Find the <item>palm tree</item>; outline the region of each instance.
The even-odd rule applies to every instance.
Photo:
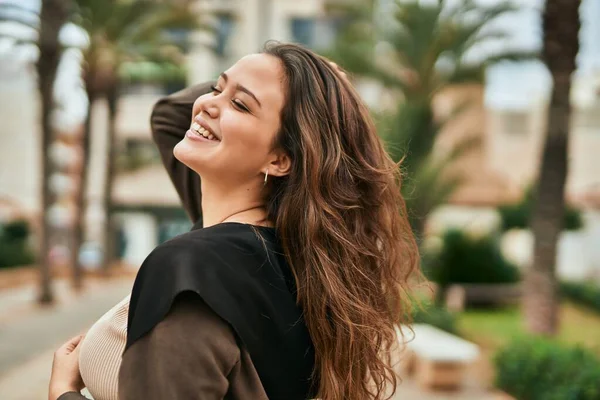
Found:
[[[41,290],[39,296],[39,301],[46,304],[53,302],[53,294],[51,288],[51,281],[49,257],[49,244],[50,228],[45,214],[49,207],[51,202],[49,186],[49,177],[51,166],[48,151],[53,135],[53,128],[51,124],[50,117],[53,106],[53,100],[52,91],[55,78],[62,51],[58,38],[59,31],[68,18],[68,0],[43,0],[41,5],[39,43],[40,54],[37,62],[38,84],[41,100],[42,151],[42,196],[41,219],[41,241],[39,249],[39,262],[41,283]]]
[[[412,226],[418,240],[422,237],[425,218],[433,209],[446,199],[457,184],[444,183],[444,189],[435,191],[443,196],[432,196],[432,190],[419,187],[422,183],[417,179],[418,171],[425,169],[431,172],[444,170],[439,165],[432,168],[430,155],[437,135],[446,121],[435,121],[431,102],[435,95],[450,85],[472,82],[482,82],[487,65],[500,61],[530,58],[534,54],[517,51],[503,51],[494,53],[477,60],[466,58],[472,50],[484,42],[509,39],[509,32],[491,28],[490,22],[516,9],[510,3],[503,3],[486,7],[478,5],[472,0],[466,0],[452,8],[448,7],[443,0],[434,3],[397,1],[392,10],[377,10],[372,1],[368,6],[343,7],[352,22],[347,25],[339,37],[334,50],[328,55],[352,72],[377,79],[387,87],[398,90],[403,97],[390,128],[391,133],[386,137],[391,155],[397,161],[403,160],[403,167],[407,177],[403,189],[408,204]],[[443,181],[430,176],[429,183]],[[462,149],[469,149],[467,145],[461,144]],[[473,137],[466,140],[473,143]],[[462,104],[457,111],[465,108]]]
[[[103,232],[103,247],[105,254],[105,267],[114,253],[110,240],[111,234],[111,223],[110,218],[111,208],[112,186],[115,170],[115,126],[118,108],[119,92],[119,71],[124,62],[147,60],[174,61],[179,54],[178,43],[166,34],[168,29],[186,29],[199,28],[198,17],[192,10],[193,0],[170,1],[166,0],[134,0],[130,1],[110,0],[101,1],[91,0],[75,0],[80,18],[79,23],[88,33],[90,40],[89,46],[84,54],[84,78],[90,106],[84,132],[84,166],[89,161],[89,143],[93,102],[104,96],[108,102],[109,119],[107,136],[108,158],[107,171],[104,184],[103,202],[106,217]],[[85,233],[83,214],[86,207],[85,200],[85,188],[87,183],[86,168],[83,168],[78,204],[79,215],[75,237],[75,255],[81,244]],[[76,255],[73,260],[76,270],[81,269]]]
[[[554,83],[550,101],[547,129],[537,188],[536,199],[532,217],[532,228],[534,235],[534,258],[532,267],[528,272],[525,279],[524,315],[527,328],[533,333],[554,335],[559,327],[557,285],[555,271],[557,241],[563,226],[565,207],[565,194],[564,190],[568,167],[567,161],[569,129],[571,111],[570,100],[571,79],[576,67],[575,62],[579,47],[578,35],[580,28],[579,10],[580,0],[547,0],[543,16],[543,32],[544,36],[542,57],[550,72]]]

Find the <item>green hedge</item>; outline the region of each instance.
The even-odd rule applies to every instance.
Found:
[[[526,192],[524,197],[520,202],[515,204],[505,205],[498,207],[498,211],[502,222],[502,230],[517,229],[528,229],[530,225],[530,220],[535,200],[533,189],[529,188]],[[578,230],[583,226],[583,222],[581,212],[577,209],[567,205],[565,209],[564,222],[564,230]]]
[[[0,226],[0,268],[6,268],[31,264],[34,262],[35,257],[28,243],[29,231],[29,227],[27,221],[16,221]]]
[[[600,284],[592,282],[561,282],[561,292],[564,296],[573,301],[591,308],[600,313]]]
[[[489,236],[478,238],[473,238],[458,230],[449,230],[443,235],[443,247],[434,253],[424,253],[423,258],[423,271],[429,279],[439,284],[442,288],[454,283],[494,284],[517,283],[520,279],[520,274],[518,268],[509,262],[503,257],[496,238]]]
[[[431,325],[450,333],[457,334],[457,328],[456,317],[446,309],[432,304],[427,303],[420,306],[415,306],[413,313],[413,323],[423,323]]]
[[[600,400],[600,361],[596,355],[585,349],[578,347],[569,347],[557,342],[541,338],[521,338],[508,345],[497,353],[494,360],[497,372],[496,381],[496,386],[519,400]]]
[[[126,83],[185,83],[187,78],[187,70],[183,66],[168,62],[137,61],[139,62],[126,62],[122,64],[119,73],[119,77]]]

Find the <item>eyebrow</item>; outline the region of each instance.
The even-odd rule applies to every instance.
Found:
[[[252,97],[258,104],[260,108],[262,106],[260,102],[257,98],[250,90],[243,86],[237,83],[236,88],[236,89],[245,93]],[[223,72],[220,75],[227,84],[228,78],[227,74]]]

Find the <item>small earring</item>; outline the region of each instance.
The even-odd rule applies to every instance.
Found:
[[[268,170],[267,168],[265,174],[264,185],[268,184],[267,183],[268,177]]]

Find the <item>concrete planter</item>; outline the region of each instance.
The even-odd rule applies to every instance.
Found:
[[[32,266],[24,266],[18,267],[4,268],[0,269],[0,290],[18,287],[33,283],[37,281],[39,274],[38,269]]]
[[[498,306],[513,304],[519,303],[522,293],[522,286],[518,283],[516,284],[454,284],[449,287],[447,292],[446,301],[452,310],[457,311],[464,308],[468,305],[475,305]]]
[[[35,285],[39,284],[40,274],[38,266],[20,266],[18,267],[4,268],[0,269],[0,290],[11,289],[19,287]],[[101,279],[112,278],[135,277],[137,273],[137,269],[124,263],[113,263],[108,270],[84,271],[84,279]],[[52,279],[71,279],[73,272],[71,266],[54,266],[51,271]]]

